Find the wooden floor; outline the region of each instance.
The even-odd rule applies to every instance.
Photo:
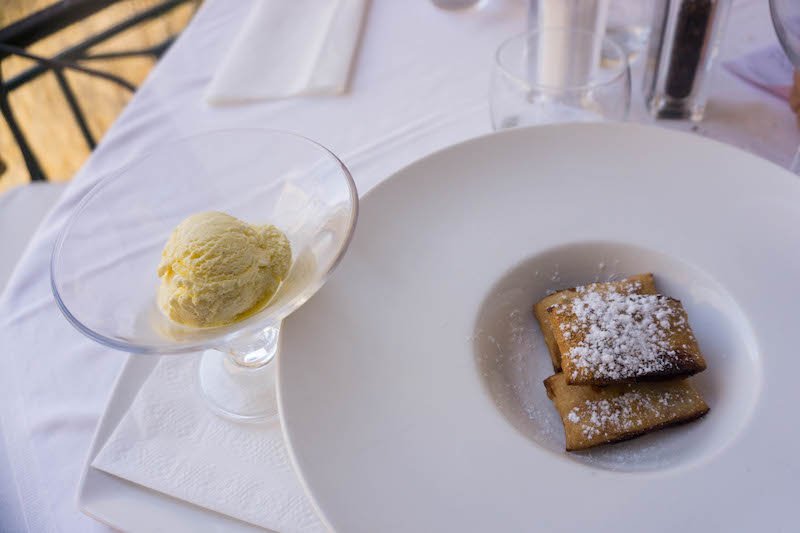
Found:
[[[69,180],[89,154],[89,150],[69,110],[53,74],[46,74],[10,94],[10,101],[14,113],[26,134],[47,176],[54,181]],[[96,139],[100,139],[130,99],[130,92],[108,81],[73,72],[66,75],[88,117],[89,126]],[[129,0],[112,5],[89,18],[62,31],[31,47],[29,51],[40,55],[49,56],[157,2],[153,0]],[[164,38],[177,33],[187,24],[198,5],[190,3],[178,7],[166,15],[133,28],[94,48],[95,52],[103,52],[135,49],[162,42]],[[4,120],[0,119],[0,161],[0,194],[9,188],[27,183],[29,174]],[[153,60],[145,58],[127,58],[104,61],[92,61],[91,66],[114,73],[139,86],[153,66]],[[50,4],[54,0],[0,0],[0,28]],[[0,65],[5,80],[33,64],[28,59],[8,58]]]

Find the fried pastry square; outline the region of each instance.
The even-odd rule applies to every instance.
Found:
[[[681,301],[661,295],[626,293],[613,289],[588,287],[575,289],[577,293],[569,302],[556,304],[547,308],[555,340],[561,353],[563,371],[569,385],[603,385],[636,381],[644,381],[691,375],[706,369],[706,363],[701,354]]]
[[[561,353],[551,328],[550,319],[547,309],[557,304],[569,302],[577,293],[577,288],[568,288],[546,296],[534,305],[533,312],[539,324],[550,355],[554,370],[557,372],[562,370]],[[595,287],[601,290],[608,290],[615,289],[624,293],[653,294],[657,293],[652,273],[645,273],[632,276],[623,280],[591,284],[587,287]]]
[[[700,418],[709,411],[709,407],[687,380],[679,378],[658,382],[633,383],[601,387],[568,385],[562,372],[545,379],[544,383],[548,396],[553,402],[562,420],[566,437],[566,451],[574,451],[631,439],[663,428],[688,422]]]

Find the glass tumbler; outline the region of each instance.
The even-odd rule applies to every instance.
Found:
[[[800,70],[800,3],[796,0],[770,0],[769,3],[772,21],[781,46],[792,63],[796,70]],[[796,174],[800,175],[800,148],[798,148],[788,168]]]
[[[494,130],[522,126],[562,122],[623,121],[627,119],[631,95],[631,80],[627,55],[620,45],[602,34],[590,31],[564,28],[543,28],[512,37],[502,44],[497,51],[490,89],[490,110]]]
[[[653,5],[652,0],[639,0],[632,2],[625,0],[612,0],[609,5],[606,33],[610,37],[623,46],[628,54],[629,61],[635,62],[646,48],[650,34],[650,27]]]

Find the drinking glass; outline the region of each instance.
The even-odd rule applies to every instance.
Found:
[[[649,38],[652,19],[653,0],[637,0],[633,1],[623,0],[611,0],[609,3],[606,30],[606,35],[622,46],[627,52],[629,61],[633,63],[641,56],[641,52],[645,50]]]
[[[543,28],[512,37],[500,46],[496,54],[490,92],[490,109],[494,129],[559,122],[626,120],[630,109],[631,81],[627,55],[619,44],[597,32],[565,28]]]
[[[780,43],[786,54],[796,69],[800,69],[800,1],[796,0],[770,0],[769,2],[771,17]],[[790,165],[789,169],[796,174],[800,175],[800,148],[798,148]]]
[[[444,10],[453,11],[457,11],[475,8],[481,8],[487,0],[432,0],[432,3],[437,7]]]
[[[238,421],[259,421],[277,414],[273,362],[279,350],[281,320],[309,299],[323,284],[344,255],[357,220],[358,198],[353,179],[344,164],[326,148],[299,135],[274,130],[239,129],[200,134],[167,144],[129,164],[94,187],[78,205],[58,237],[51,259],[51,284],[58,307],[73,326],[92,339],[111,348],[137,354],[167,355],[200,352],[198,383],[201,394],[216,413]],[[273,224],[283,231],[291,243],[292,264],[286,278],[266,307],[240,321],[220,327],[198,328],[181,325],[164,316],[155,301],[160,279],[156,276],[163,246],[174,228],[190,214],[211,210],[225,212],[251,224]]]

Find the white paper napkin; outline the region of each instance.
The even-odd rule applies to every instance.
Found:
[[[247,522],[283,533],[327,531],[315,514],[293,470],[287,454],[279,422],[253,425],[232,423],[217,417],[205,405],[196,390],[196,356],[168,356],[163,357],[146,381],[129,410],[93,462],[93,467],[169,495]]]
[[[358,41],[368,0],[257,0],[244,26],[217,70],[207,89],[206,98],[211,105],[233,104],[256,100],[284,98],[297,95],[338,94],[346,89],[351,64]]]

